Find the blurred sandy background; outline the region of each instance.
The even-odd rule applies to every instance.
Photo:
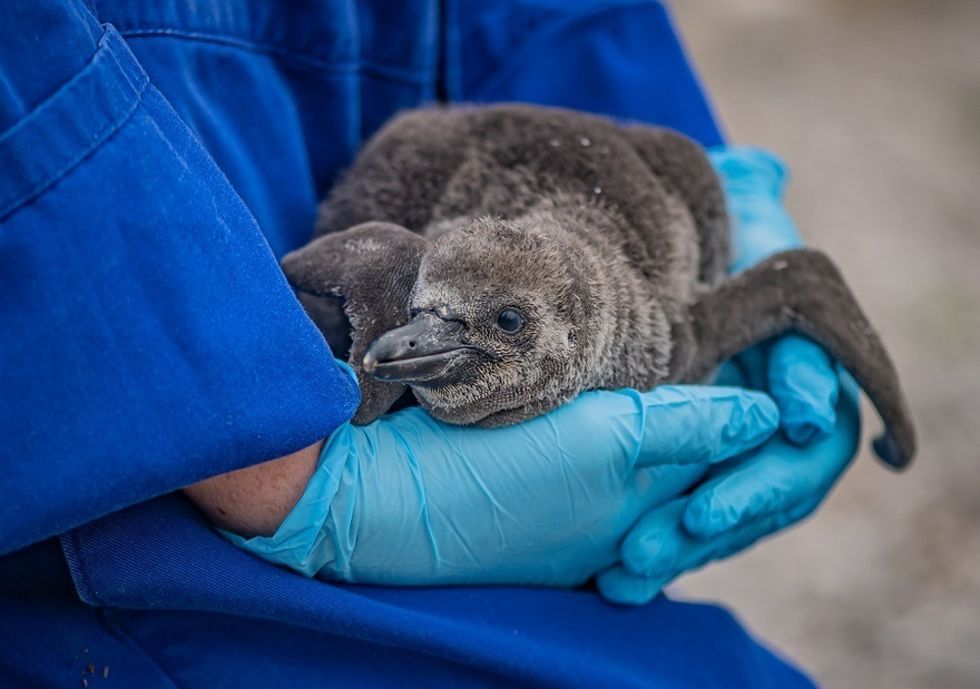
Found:
[[[906,381],[921,433],[920,461],[905,475],[890,474],[865,451],[814,519],[730,562],[714,565],[681,581],[684,595],[725,601],[756,632],[807,668],[824,686],[832,688],[980,688],[980,1],[969,0],[673,0],[675,15],[733,141],[767,145],[787,158],[794,174],[788,201],[807,241],[834,255],[888,344]],[[878,421],[866,405],[865,435],[878,431]]]

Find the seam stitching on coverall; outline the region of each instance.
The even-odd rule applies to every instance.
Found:
[[[109,140],[113,134],[125,125],[142,102],[143,96],[149,84],[149,80],[144,73],[138,84],[133,85],[132,101],[114,118],[107,121],[92,134],[88,143],[80,146],[65,161],[51,172],[41,176],[40,180],[22,192],[16,195],[4,205],[0,205],[0,221],[4,221],[9,216],[32,201],[63,178],[80,163]],[[43,108],[48,107],[53,108],[64,107],[56,99],[63,94],[68,94],[76,79],[82,79],[92,76],[87,70],[93,69],[97,59],[114,59],[121,70],[122,66],[108,43],[114,30],[107,29],[99,48],[93,56],[92,60],[68,82],[45,101],[35,110],[17,123],[1,137],[0,141],[7,139],[13,140],[21,134],[20,130],[40,121],[34,117],[45,117]]]
[[[205,42],[232,47],[256,53],[271,55],[293,62],[296,66],[310,71],[340,75],[363,72],[384,78],[414,85],[427,83],[428,72],[422,71],[406,71],[387,65],[357,60],[351,61],[341,61],[334,63],[287,49],[280,46],[255,42],[235,37],[205,32],[183,30],[164,27],[149,27],[122,31],[121,35],[127,38],[172,38],[180,40]]]

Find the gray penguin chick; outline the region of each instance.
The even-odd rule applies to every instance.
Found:
[[[665,382],[702,382],[724,360],[769,337],[795,329],[819,342],[854,375],[881,414],[887,432],[873,443],[878,454],[891,467],[904,468],[916,452],[915,432],[894,365],[833,263],[820,252],[804,249],[783,252],[736,276],[728,277],[730,227],[721,185],[700,145],[675,132],[647,126],[620,126],[604,118],[565,110],[521,105],[412,110],[393,119],[367,143],[351,169],[321,205],[316,240],[284,258],[282,268],[327,336],[349,320],[351,341],[331,344],[346,352],[361,381],[362,401],[354,422],[366,423],[388,410],[409,386],[420,404],[441,421],[490,427],[510,424],[547,412],[586,390],[629,387],[647,390]]]

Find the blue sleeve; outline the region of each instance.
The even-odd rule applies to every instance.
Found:
[[[558,3],[551,0],[522,0],[506,3],[484,0],[465,2],[454,0],[447,3],[446,32],[446,96],[449,100],[473,102],[516,101],[571,108],[598,113],[619,119],[650,123],[677,129],[707,146],[720,144],[724,139],[710,106],[677,35],[665,6],[656,0],[619,0],[611,3],[598,0],[573,0]]]
[[[296,302],[250,210],[204,148],[148,77],[125,41],[111,25],[100,25],[81,3],[43,1],[0,9],[0,290],[0,554],[114,511],[212,475],[285,454],[325,436],[350,416],[358,401],[357,388],[336,367],[325,343]],[[43,62],[22,37],[43,35]]]

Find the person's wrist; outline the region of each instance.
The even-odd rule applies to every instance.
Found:
[[[778,156],[761,148],[746,146],[725,146],[711,149],[708,154],[723,187],[731,220],[733,254],[730,272],[738,272],[778,252],[801,246],[803,243],[795,224],[783,205],[783,197],[789,178],[788,167]]]

